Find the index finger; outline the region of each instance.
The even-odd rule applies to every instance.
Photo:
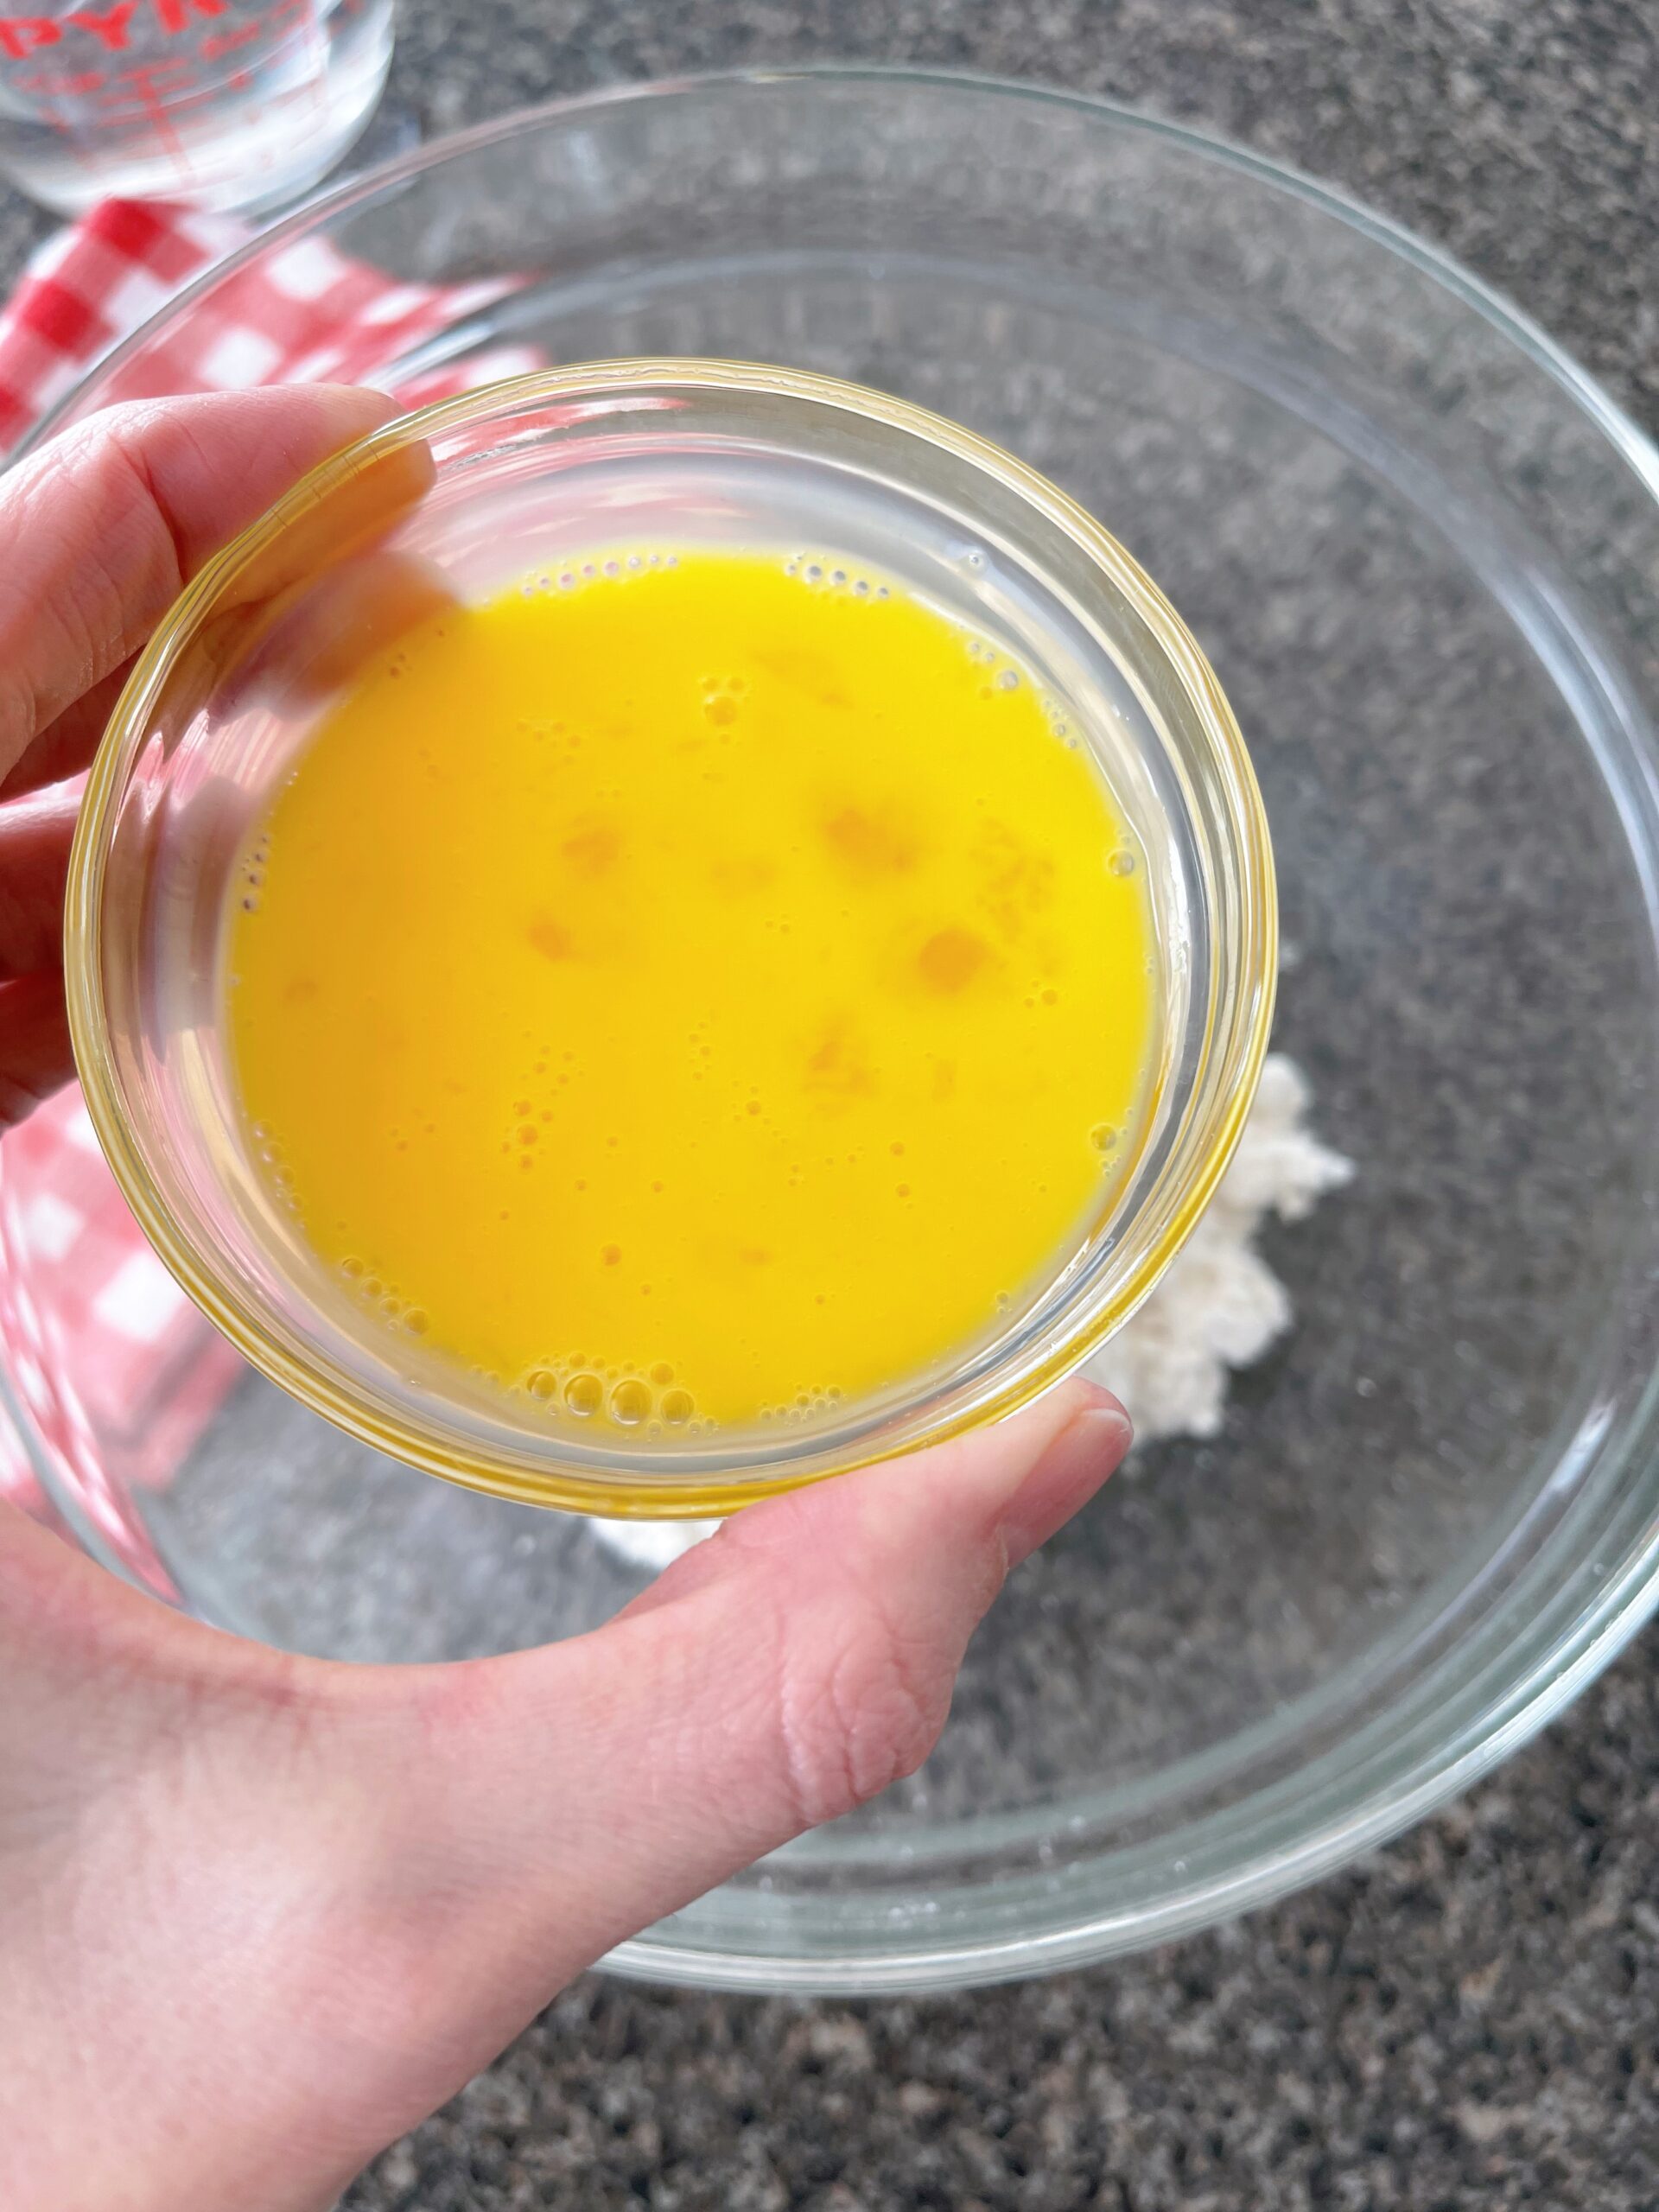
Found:
[[[374,429],[397,412],[395,403],[379,392],[321,385],[280,387],[129,404],[91,417],[0,477],[0,541],[9,555],[0,572],[0,782],[3,782],[48,725],[131,656],[200,563],[329,454]]]

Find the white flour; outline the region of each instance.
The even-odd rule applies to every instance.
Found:
[[[1302,1218],[1322,1195],[1350,1179],[1351,1163],[1318,1141],[1307,1128],[1308,1086],[1299,1067],[1277,1053],[1265,1062],[1255,1103],[1231,1165],[1198,1228],[1145,1306],[1085,1364],[1084,1372],[1114,1391],[1129,1408],[1141,1441],[1173,1435],[1212,1436],[1221,1426],[1230,1372],[1255,1362],[1291,1325],[1293,1311],[1284,1287],[1255,1250],[1253,1241],[1268,1213],[1292,1222]],[[588,1525],[611,1551],[641,1567],[660,1569],[712,1530],[714,1522],[656,1523],[594,1519]]]
[[[1294,1060],[1274,1053],[1264,1063],[1255,1103],[1229,1170],[1187,1244],[1141,1311],[1086,1363],[1084,1372],[1115,1392],[1129,1409],[1141,1441],[1179,1434],[1209,1438],[1221,1428],[1230,1370],[1255,1363],[1287,1328],[1294,1317],[1285,1287],[1255,1249],[1254,1238],[1269,1211],[1289,1222],[1302,1218],[1322,1195],[1350,1179],[1352,1164],[1313,1136],[1306,1125],[1309,1085]]]

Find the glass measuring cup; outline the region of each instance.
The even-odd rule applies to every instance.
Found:
[[[377,103],[391,63],[393,0],[33,0],[28,12],[0,12],[0,167],[35,199],[72,215],[109,196],[171,200],[216,211],[270,207],[294,197],[323,175],[356,137]]]

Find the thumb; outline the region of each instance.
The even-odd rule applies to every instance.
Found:
[[[968,1637],[1015,1564],[1088,1500],[1122,1459],[1132,1433],[1126,1414],[1105,1391],[1074,1381],[1013,1419],[920,1453],[747,1509],[668,1571],[645,1597],[601,1630],[567,1643],[465,1666],[420,1670],[422,1776],[404,1798],[447,1897],[467,1906],[422,1928],[422,1985],[440,2000],[422,2013],[449,2050],[425,2056],[456,2081],[493,2053],[563,1982],[626,1936],[673,1910],[805,1828],[842,1814],[919,1764],[937,1740]]]
[[[997,1427],[744,1511],[602,1631],[558,1646],[465,1665],[364,1669],[283,1657],[164,1612],[0,1508],[0,1665],[20,1694],[0,1700],[0,1737],[1,1984],[29,1993],[37,2064],[0,2071],[0,2127],[24,2150],[22,2205],[258,2203],[283,2212],[329,2203],[364,2159],[462,2085],[584,1964],[804,1827],[843,1811],[920,1762],[938,1732],[965,1643],[1007,1571],[1092,1494],[1127,1448],[1128,1421],[1107,1394],[1075,1382]],[[108,2130],[86,2139],[79,2085],[95,2078]]]
[[[1107,1392],[1077,1382],[1011,1421],[925,1452],[748,1509],[670,1569],[637,1604],[594,1636],[490,1663],[522,1764],[526,1722],[558,1728],[558,1796],[585,1829],[591,1866],[595,1953],[800,1832],[849,1811],[923,1763],[943,1726],[965,1645],[1008,1572],[1091,1496],[1124,1454],[1131,1434],[1127,1416]],[[568,1862],[559,1885],[565,1914],[576,1904]],[[471,1756],[489,1755],[486,1739],[473,1735]]]

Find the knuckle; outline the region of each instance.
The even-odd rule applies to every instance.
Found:
[[[30,559],[0,599],[0,625],[14,661],[25,665],[22,682],[14,676],[0,691],[0,725],[14,753],[33,737],[42,719],[48,720],[121,658],[167,604],[181,582],[165,517],[154,520],[156,502],[123,425],[98,416],[55,440],[22,465],[22,477],[3,502],[5,524],[28,545]],[[45,680],[29,678],[27,663],[46,670]]]
[[[920,1765],[936,1741],[950,1704],[950,1671],[928,1643],[907,1633],[901,1624],[865,1607],[827,1658],[820,1653],[810,1665],[784,1669],[780,1717],[786,1768],[796,1815],[802,1827],[814,1826],[852,1810]]]

